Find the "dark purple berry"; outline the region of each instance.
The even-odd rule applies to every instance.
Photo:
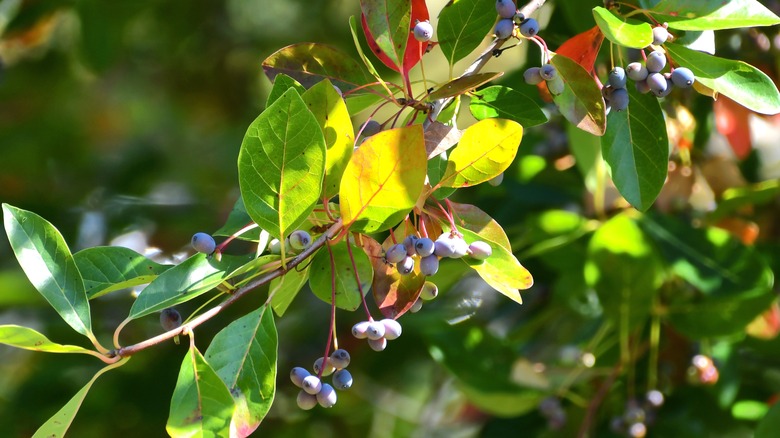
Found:
[[[617,111],[622,111],[628,108],[629,100],[629,94],[625,88],[614,89],[610,97],[610,104],[612,108]]]
[[[550,81],[555,79],[558,75],[556,68],[551,64],[544,64],[540,69],[540,76],[546,81]]]
[[[160,317],[160,322],[164,330],[169,331],[177,328],[181,326],[182,322],[182,318],[180,314],[176,309],[172,308],[166,308],[161,312]]]
[[[610,72],[608,80],[609,84],[616,89],[625,88],[626,84],[626,75],[625,70],[621,67],[616,67]]]

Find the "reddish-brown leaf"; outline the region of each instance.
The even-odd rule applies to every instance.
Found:
[[[589,30],[576,35],[569,39],[560,46],[556,53],[566,56],[579,64],[589,72],[594,75],[594,64],[604,38],[604,36],[598,26],[595,26]]]
[[[429,14],[425,0],[412,0],[410,32],[401,68],[394,63],[388,55],[383,52],[377,44],[368,27],[365,15],[361,13],[361,25],[367,41],[372,53],[384,63],[390,69],[400,72],[405,76],[420,60],[422,55],[426,53],[428,46],[430,42],[421,43],[417,41],[411,31],[416,22],[429,20]]]
[[[752,146],[749,123],[749,117],[750,111],[726,96],[721,95],[714,103],[714,111],[717,130],[727,138],[735,154],[739,159],[743,159],[750,153]]]

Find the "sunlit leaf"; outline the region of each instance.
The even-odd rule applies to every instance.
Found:
[[[273,85],[266,102],[266,107],[270,106],[290,88],[294,88],[299,94],[303,94],[306,90],[300,83],[291,77],[283,73],[278,73],[273,80]]]
[[[341,215],[345,226],[356,232],[372,232],[386,230],[401,221],[415,205],[423,186],[426,170],[426,157],[423,131],[420,125],[413,125],[408,127],[386,130],[368,138],[353,155],[343,175],[339,192]]]
[[[229,214],[225,224],[212,235],[214,236],[230,236],[242,229],[254,223],[247,212],[242,198],[239,196],[235,203],[233,208]],[[239,239],[257,242],[259,240],[262,229],[258,226],[243,233],[238,237]]]
[[[464,228],[469,230],[480,236],[480,238],[489,240],[502,246],[506,249],[511,251],[511,246],[507,236],[501,225],[492,218],[485,212],[474,205],[451,202],[451,206],[454,220],[459,229]]]
[[[576,35],[567,40],[560,46],[556,52],[560,55],[565,56],[573,60],[583,67],[587,72],[593,72],[595,61],[604,39],[604,35],[597,25],[589,30]]]
[[[236,407],[232,421],[231,429],[236,431],[236,437],[246,437],[256,429],[269,410],[274,398],[276,386],[277,356],[278,340],[272,313],[267,306],[262,306],[256,310],[232,322],[215,336],[205,353],[206,360],[224,383],[235,401]]]
[[[463,94],[468,91],[475,89],[482,85],[500,77],[505,73],[501,72],[495,73],[493,72],[485,72],[454,79],[442,85],[425,98],[430,101],[451,97]]]
[[[309,275],[310,263],[306,265],[307,266],[299,271],[297,267],[284,275],[271,281],[269,288],[269,293],[272,297],[271,301],[271,305],[275,313],[280,317],[284,314],[294,299],[309,279]]]
[[[641,94],[635,91],[634,87],[629,87],[630,102],[628,109],[621,111],[611,111],[608,117],[607,133],[601,139],[602,153],[611,170],[613,180],[621,195],[636,208],[643,211],[650,207],[660,192],[666,178],[668,165],[668,141],[665,121],[657,98],[651,94]]]
[[[595,289],[606,316],[621,327],[621,330],[632,330],[641,326],[648,317],[657,288],[660,284],[660,270],[654,254],[652,245],[635,221],[625,214],[614,217],[602,225],[594,234],[588,246],[588,258],[585,268],[585,277],[587,284]]]
[[[548,118],[533,98],[520,91],[502,86],[490,86],[472,93],[469,109],[477,120],[482,120],[490,118],[501,118],[514,121],[526,127],[535,126],[547,122]]]
[[[249,127],[242,143],[238,158],[239,184],[246,209],[254,221],[273,236],[281,240],[303,222],[319,200],[323,182],[326,148],[323,133],[316,119],[294,89],[290,89],[256,118]]]
[[[51,341],[44,335],[31,328],[17,325],[0,325],[0,344],[5,344],[13,347],[35,351],[55,353],[84,353],[88,354],[92,351],[79,346],[58,344]]]
[[[321,80],[327,78],[344,92],[371,81],[370,76],[366,74],[361,65],[346,53],[333,47],[315,43],[299,43],[282,48],[265,59],[262,64],[265,73],[272,82],[278,73],[284,73],[300,82],[305,88],[309,88]]]
[[[460,140],[462,133],[457,127],[444,124],[435,120],[425,131],[425,146],[428,159],[438,155],[448,150],[457,144]]]
[[[368,256],[373,266],[374,276],[371,284],[374,300],[381,313],[387,318],[398,318],[410,309],[419,296],[420,290],[425,282],[425,278],[416,267],[415,271],[407,275],[401,275],[395,266],[386,262],[384,258],[384,251],[382,245],[368,236],[360,236],[363,249]],[[397,235],[398,239],[405,236]],[[389,242],[388,247],[393,243]]]
[[[411,2],[407,0],[360,0],[361,8],[365,24],[366,36],[369,41],[373,40],[379,48],[399,70],[403,63],[411,28]]]
[[[593,9],[594,19],[604,36],[611,41],[621,46],[632,48],[642,49],[653,43],[653,33],[652,28],[649,23],[630,20],[624,21],[620,18],[610,11],[602,7],[597,7]]]
[[[573,60],[562,55],[557,55],[552,57],[551,63],[555,66],[565,85],[564,90],[561,94],[553,96],[553,100],[565,118],[580,129],[598,136],[604,135],[606,128],[606,110],[600,88],[587,70]]]
[[[447,168],[439,183],[441,186],[458,188],[475,185],[492,179],[507,169],[515,157],[523,134],[523,127],[515,122],[501,119],[491,118],[476,123],[465,130],[458,145],[450,151]]]
[[[323,132],[327,151],[326,155],[325,174],[323,182],[323,197],[328,199],[338,194],[341,177],[352,154],[354,142],[354,134],[352,123],[345,102],[333,87],[330,81],[326,79],[317,84],[301,95],[302,99],[316,119]]]
[[[442,51],[451,66],[468,55],[479,46],[491,31],[496,20],[495,8],[490,7],[490,3],[483,0],[460,0],[455,2],[449,2],[440,12],[437,29],[437,38]]]
[[[682,30],[714,30],[760,26],[770,26],[780,23],[780,19],[757,0],[661,0],[651,8],[651,15],[659,22],[667,22],[670,28]]]
[[[371,262],[364,252],[354,245],[351,249],[352,259],[348,251],[346,241],[342,241],[330,247],[330,251],[326,248],[319,251],[313,258],[310,266],[309,279],[310,288],[315,295],[327,303],[331,303],[333,291],[332,282],[335,275],[335,303],[338,308],[353,311],[359,307],[362,301],[362,297],[366,295],[370,289],[373,272]],[[331,267],[331,256],[334,264],[335,270]],[[357,276],[361,280],[358,285]]]
[[[83,278],[84,284],[88,298],[92,299],[106,294],[110,292],[148,283],[171,267],[170,265],[161,265],[130,249],[122,247],[111,246],[109,247],[95,247],[82,250],[73,255],[74,260]]]
[[[72,255],[63,237],[53,225],[35,213],[20,209],[3,203],[4,223],[9,242],[20,265],[30,281],[62,318],[77,332],[91,338],[93,337],[91,324],[90,307],[83,281]]]
[[[183,360],[178,376],[172,398],[166,430],[171,437],[213,437],[228,436],[232,419],[236,406],[229,390],[214,370],[195,347],[191,346]]]
[[[692,70],[698,82],[728,97],[747,108],[759,113],[772,115],[780,113],[780,94],[774,82],[766,74],[754,67],[744,62],[725,59],[698,52],[673,43],[668,43],[664,46],[676,64],[686,67]]]

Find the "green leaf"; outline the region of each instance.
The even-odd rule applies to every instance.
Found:
[[[754,437],[757,438],[772,438],[776,435],[778,430],[780,430],[780,403],[775,403],[757,425]]]
[[[56,413],[39,428],[32,437],[34,438],[63,438],[65,435],[88,392],[99,376],[108,371],[118,367],[126,363],[128,358],[107,366],[98,371],[86,385],[81,389]]]
[[[432,187],[436,187],[445,173],[448,165],[447,154],[446,152],[433,157],[428,160],[427,169],[429,182]],[[456,188],[446,187],[440,187],[433,191],[432,196],[439,200],[447,199],[457,190]]]
[[[323,182],[323,197],[328,199],[338,194],[341,177],[352,155],[354,144],[354,129],[345,102],[333,87],[330,81],[326,79],[317,84],[304,93],[301,97],[319,124],[324,136],[326,147],[326,155],[325,174]]]
[[[362,299],[369,291],[374,273],[371,262],[366,254],[360,249],[355,247],[351,248],[352,256],[356,269],[353,268],[353,264],[350,258],[345,239],[330,247],[331,251],[326,249],[320,250],[313,258],[310,266],[309,282],[312,292],[323,301],[330,304],[332,300],[332,276],[335,275],[336,279],[335,298],[337,307],[345,310],[354,311],[360,306]],[[331,252],[335,266],[335,273],[331,267]],[[357,286],[356,271],[360,281],[360,287]]]
[[[511,250],[492,240],[490,231],[481,230],[477,233],[465,227],[457,229],[463,236],[466,242],[472,242],[478,239],[487,243],[492,247],[492,255],[484,260],[478,260],[467,257],[461,259],[478,273],[485,282],[496,290],[519,304],[523,304],[519,290],[529,289],[533,284],[533,278],[529,271],[524,267],[520,263],[512,253]],[[450,232],[449,223],[442,223],[443,232]]]
[[[467,229],[480,236],[480,238],[489,240],[494,243],[498,244],[511,252],[511,245],[507,236],[500,224],[483,211],[474,205],[451,202],[450,205],[454,220],[459,229]]]
[[[344,92],[365,84],[371,81],[370,76],[366,74],[361,65],[344,52],[331,46],[314,43],[299,43],[282,48],[265,59],[262,64],[263,70],[272,82],[278,73],[284,73],[297,80],[307,89],[323,79],[327,78]]]
[[[151,282],[158,276],[170,268],[170,265],[161,265],[132,250],[122,247],[106,246],[89,248],[80,251],[73,255],[74,260],[82,276],[88,299],[93,299],[111,292]]]
[[[230,273],[239,268],[249,261],[248,256],[235,256],[223,255],[221,262],[204,254],[195,254],[180,264],[167,270],[148,285],[140,294],[131,307],[128,319],[136,319],[195,298],[212,289],[227,279]]]
[[[472,186],[490,180],[506,170],[515,158],[523,133],[523,127],[514,121],[493,118],[480,121],[465,130],[458,145],[450,151],[447,168],[438,185],[458,188]]]
[[[363,50],[358,36],[359,34],[357,20],[354,16],[350,16],[349,21],[350,28],[354,43],[360,57],[363,62],[367,68],[369,72],[378,82],[383,83],[384,81],[379,74],[369,59],[365,54]]]
[[[7,204],[2,204],[3,208],[5,228],[9,241],[19,263],[30,281],[56,311],[75,331],[92,339],[90,308],[83,281],[72,255],[63,237],[53,225],[35,213],[20,209]]]
[[[215,336],[205,353],[206,360],[230,391],[236,405],[231,427],[236,432],[238,437],[246,437],[256,429],[269,410],[274,399],[276,384],[278,339],[272,312],[264,305],[256,310],[232,322]]]
[[[635,91],[633,87],[629,87],[630,102],[627,111],[611,111],[607,118],[608,128],[601,141],[602,154],[611,171],[613,181],[621,194],[635,208],[644,211],[650,207],[662,189],[667,173],[669,148],[665,121],[657,98],[649,93],[641,94]]]
[[[282,317],[294,299],[309,279],[309,274],[310,264],[306,264],[308,265],[299,272],[298,268],[288,271],[286,274],[271,281],[269,288],[269,296],[271,296],[271,305],[277,316]]]
[[[281,240],[303,222],[313,209],[320,197],[324,172],[326,148],[324,137],[317,120],[294,89],[290,89],[256,118],[249,127],[242,143],[238,158],[239,184],[246,209],[254,221],[271,235]]]
[[[744,62],[725,59],[689,49],[685,47],[671,43],[666,43],[664,47],[677,65],[687,67],[692,70],[698,82],[728,97],[749,109],[762,114],[774,115],[780,113],[780,94],[774,82],[764,73],[752,66]]]
[[[526,127],[536,126],[547,122],[548,118],[533,98],[520,91],[502,86],[492,86],[473,92],[469,108],[473,116],[478,120],[491,118],[502,118],[512,120]]]
[[[569,148],[575,159],[576,166],[584,180],[585,186],[590,193],[596,193],[599,182],[599,172],[605,173],[605,168],[603,161],[601,146],[601,137],[596,136],[587,132],[577,129],[572,124],[566,123],[566,133],[569,140]]]
[[[487,72],[485,73],[479,73],[454,79],[442,85],[425,98],[429,101],[433,101],[450,97],[461,95],[502,76],[504,72]]]
[[[615,43],[622,46],[632,48],[642,49],[653,43],[653,35],[652,28],[649,23],[631,20],[624,21],[612,12],[602,7],[594,7],[593,14],[596,23],[606,38]]]
[[[437,28],[437,36],[440,47],[451,66],[468,55],[482,43],[485,38],[491,31],[496,20],[496,14],[493,1],[479,0],[460,0],[453,2],[449,2],[440,12]]]
[[[659,22],[667,22],[669,28],[683,30],[715,30],[748,27],[776,25],[780,22],[780,18],[773,13],[759,2],[754,0],[660,0],[650,11],[653,18]]]
[[[377,45],[399,69],[403,66],[407,43],[411,28],[411,2],[407,0],[361,0],[361,9],[366,19],[367,26]]]
[[[235,203],[233,208],[229,214],[225,224],[220,229],[213,233],[213,236],[230,236],[249,225],[254,223],[247,212],[242,198],[239,196]],[[238,237],[238,239],[256,242],[259,241],[262,229],[258,226],[243,233]]]
[[[774,201],[780,193],[780,180],[770,180],[746,186],[728,188],[722,194],[717,206],[716,210],[709,215],[710,219],[716,220],[733,214],[739,210],[750,206],[761,205],[769,203]]]
[[[171,437],[220,437],[229,436],[231,421],[236,407],[230,392],[218,375],[193,344],[189,350],[182,363],[172,397],[168,421],[166,425],[166,430]]]
[[[667,263],[675,275],[689,283],[695,290],[685,289],[671,297],[668,306],[668,317],[675,329],[692,338],[724,336],[744,332],[745,327],[756,317],[768,308],[777,295],[772,292],[775,276],[766,261],[754,247],[745,246],[724,230],[716,228],[706,228],[698,229],[669,217],[645,216],[641,224],[657,243]]]
[[[552,65],[555,66],[565,85],[563,93],[552,97],[564,117],[578,128],[595,135],[602,136],[606,129],[606,110],[600,88],[588,71],[571,59],[561,55],[554,55],[551,60]]]
[[[52,342],[44,335],[31,328],[17,325],[0,325],[0,344],[5,344],[13,347],[35,351],[55,353],[82,353],[91,354],[92,351],[79,346],[58,344]]]
[[[633,330],[642,326],[649,316],[657,288],[660,284],[661,277],[651,243],[634,220],[625,214],[619,214],[603,224],[593,235],[588,245],[588,259],[585,266],[585,278],[588,285],[596,290],[606,317],[610,319],[626,330]]]
[[[422,190],[426,173],[426,155],[422,125],[413,125],[406,127],[382,131],[368,138],[353,155],[343,175],[340,188],[340,209],[345,228],[349,227],[351,231],[369,233],[388,229],[402,220],[413,208]]]
[[[273,85],[266,102],[266,107],[270,106],[290,88],[294,88],[299,94],[303,94],[306,90],[300,83],[291,77],[283,73],[278,73],[273,80]]]

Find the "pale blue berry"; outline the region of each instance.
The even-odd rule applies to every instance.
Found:
[[[362,134],[365,137],[369,137],[375,135],[381,131],[381,124],[374,120],[370,120],[365,123],[363,127]]]
[[[610,97],[610,104],[612,108],[617,111],[622,111],[628,108],[629,100],[629,94],[625,88],[622,88],[613,90]]]
[[[513,0],[496,0],[496,8],[498,15],[502,18],[509,19],[513,18],[516,12],[516,6]]]
[[[316,394],[320,391],[322,387],[322,383],[318,377],[313,375],[309,375],[303,379],[302,384],[302,389],[310,394]]]
[[[423,300],[427,301],[435,299],[438,295],[438,287],[434,282],[426,281],[423,286],[421,290],[419,298]]]
[[[647,57],[645,65],[650,73],[656,73],[661,71],[666,65],[666,57],[662,52],[658,51],[652,51]]]
[[[496,25],[495,30],[495,34],[498,39],[506,39],[513,35],[514,27],[514,23],[512,19],[500,19]]]
[[[402,332],[402,328],[400,324],[396,320],[387,318],[380,321],[385,327],[385,331],[384,338],[388,340],[392,340],[396,339],[400,336]]]
[[[625,88],[626,84],[626,75],[625,70],[621,67],[615,67],[609,74],[608,81],[611,86],[617,89]]]
[[[416,39],[421,42],[427,42],[432,38],[433,34],[433,28],[429,21],[419,21],[415,26],[413,32]]]
[[[638,92],[642,94],[646,94],[651,91],[650,90],[649,86],[646,80],[643,80],[635,82],[635,87]]]
[[[552,96],[556,96],[562,94],[565,90],[565,84],[563,80],[560,76],[556,76],[555,78],[551,80],[546,82],[548,90]]]
[[[401,275],[407,275],[413,272],[415,263],[413,257],[407,256],[401,262],[397,263],[396,267],[398,271]]]
[[[334,373],[332,380],[333,385],[336,389],[341,390],[345,390],[351,388],[353,383],[353,379],[350,373],[346,369],[342,369]]]
[[[434,250],[434,241],[426,237],[422,237],[417,240],[415,244],[415,249],[417,254],[422,257],[430,256]]]
[[[291,370],[290,375],[291,380],[297,387],[302,388],[303,386],[303,382],[305,378],[311,375],[307,370],[301,367],[295,367]]]
[[[301,251],[309,248],[312,244],[312,240],[311,235],[307,232],[303,230],[297,230],[289,235],[289,241],[291,248],[297,251]]]
[[[661,26],[653,28],[653,45],[660,45],[666,42],[669,36],[669,33],[667,29]]]
[[[540,69],[540,76],[546,81],[550,81],[556,78],[558,75],[557,69],[551,64],[544,64]]]
[[[685,67],[677,67],[671,74],[671,79],[675,86],[682,88],[688,88],[692,86],[695,80],[695,76],[691,70]]]
[[[407,256],[407,250],[403,244],[395,244],[388,249],[385,256],[386,261],[393,264],[398,263],[404,260]]]
[[[316,394],[317,401],[322,407],[327,408],[333,407],[336,403],[337,399],[337,395],[335,390],[330,384],[324,383],[326,384],[322,384],[321,390]]]
[[[340,370],[347,367],[349,364],[351,359],[350,355],[346,350],[342,349],[338,349],[333,352],[330,357],[330,362],[335,368]]]
[[[528,38],[535,36],[539,30],[539,25],[538,21],[533,18],[529,18],[523,22],[522,22],[519,28],[521,35],[522,35]]]
[[[541,69],[540,67],[531,67],[525,71],[523,76],[526,83],[530,85],[536,85],[544,81],[540,73]]]
[[[420,272],[422,275],[429,276],[435,275],[438,271],[440,262],[438,256],[433,254],[421,258],[420,263]]]
[[[412,256],[416,254],[416,251],[415,244],[418,238],[416,235],[409,235],[404,239],[403,244],[406,249],[407,253],[408,256]]]
[[[367,332],[371,323],[368,321],[362,321],[355,324],[352,328],[352,335],[358,339],[364,339],[368,337]]]
[[[323,369],[324,358],[320,357],[314,362],[313,366],[313,370],[315,374],[319,374],[322,369],[322,376],[327,376],[331,374],[335,371],[335,367],[329,358]]]
[[[649,88],[653,93],[657,95],[665,91],[668,87],[666,79],[662,74],[658,73],[651,73],[647,79],[647,84]]]
[[[385,328],[384,324],[378,321],[371,321],[366,331],[367,338],[370,340],[377,340],[383,338],[385,334]]]
[[[296,401],[299,408],[305,410],[310,410],[314,408],[318,403],[316,395],[309,394],[302,389],[298,394]]]
[[[382,338],[376,339],[370,339],[369,338],[368,343],[371,349],[375,351],[382,351],[386,348],[387,344],[387,339],[383,337]]]
[[[191,244],[194,249],[198,252],[206,254],[212,254],[216,248],[216,244],[214,239],[210,234],[199,232],[194,234],[191,240]]]
[[[492,247],[488,243],[481,241],[474,241],[469,245],[469,249],[471,257],[480,260],[484,260],[492,255]]]
[[[641,81],[646,80],[649,73],[646,66],[639,62],[631,62],[626,68],[626,73],[629,78],[634,81]]]

